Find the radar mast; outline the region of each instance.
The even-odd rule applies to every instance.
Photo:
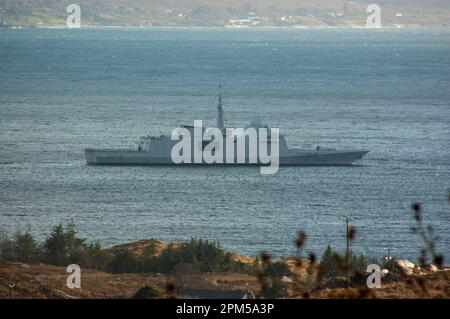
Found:
[[[219,85],[219,93],[217,111],[218,109],[217,118],[217,127],[222,130],[224,129],[224,115],[222,103],[222,85]]]

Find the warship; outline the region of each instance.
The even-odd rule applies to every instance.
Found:
[[[173,131],[171,135],[165,135],[153,136],[149,135],[140,137],[134,149],[100,149],[86,148],[85,151],[86,160],[89,165],[188,165],[211,164],[202,159],[198,160],[194,159],[195,149],[193,144],[191,155],[193,160],[180,163],[173,161],[172,150],[179,141],[172,139]],[[283,135],[279,134],[276,139],[272,139],[269,133],[263,142],[267,143],[266,150],[271,149],[272,143],[277,143],[278,152],[277,165],[288,165],[295,166],[318,165],[327,166],[350,165],[370,151],[363,149],[354,149],[342,150],[319,147],[312,149],[289,148]],[[235,161],[220,161],[212,164],[231,165],[229,164],[242,165],[261,165],[260,160],[253,161],[248,157],[249,151],[248,145],[246,145],[245,152],[245,157],[237,159],[238,153],[235,146]],[[216,126],[225,136],[228,131],[224,124],[224,114],[222,102],[222,95],[220,90],[218,100],[217,111]],[[260,120],[253,120],[247,128],[255,128],[258,132],[261,128],[270,129],[267,125],[263,124]],[[186,130],[195,135],[195,131],[198,127],[190,125],[183,125],[176,129]],[[211,142],[211,139],[205,139],[201,133],[201,142],[198,148],[205,148],[206,145]],[[221,152],[225,158],[225,151]],[[202,134],[206,131],[202,128]]]

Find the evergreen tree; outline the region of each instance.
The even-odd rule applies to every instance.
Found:
[[[98,241],[90,244],[83,250],[81,261],[81,266],[94,269],[102,270],[106,269],[110,259],[108,252],[103,249]]]
[[[14,243],[7,235],[2,232],[1,234],[0,232],[0,261],[5,262],[14,260]]]
[[[328,245],[323,253],[321,258],[320,265],[321,275],[325,278],[335,277],[341,274],[341,272],[339,268],[339,266],[335,258],[335,255],[330,245]]]
[[[68,263],[77,263],[80,261],[83,251],[86,247],[86,239],[77,237],[78,231],[77,231],[75,222],[72,219],[68,224],[66,228],[65,236],[67,248],[68,257]]]
[[[40,246],[38,242],[34,238],[30,232],[26,232],[24,233],[18,233],[15,237],[14,245],[15,259],[20,262],[30,263],[34,263],[40,261],[42,255],[42,251]]]
[[[46,259],[51,264],[64,266],[73,263],[79,263],[81,259],[83,250],[86,248],[85,239],[83,238],[78,238],[75,224],[72,220],[65,229],[61,224],[55,227],[50,235],[44,243],[44,247]]]
[[[45,242],[44,245],[46,260],[48,263],[56,265],[65,265],[67,260],[68,255],[67,248],[66,238],[63,226],[61,224],[54,227],[52,232]]]

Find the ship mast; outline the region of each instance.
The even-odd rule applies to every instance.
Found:
[[[218,109],[217,120],[217,127],[222,130],[224,129],[224,121],[222,101],[222,87],[223,86],[219,85],[219,93],[217,111]]]

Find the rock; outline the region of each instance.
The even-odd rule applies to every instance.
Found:
[[[215,286],[219,286],[219,282],[218,284],[217,280],[211,280],[211,284]]]
[[[438,271],[438,267],[437,266],[433,264],[430,264],[426,266],[425,269],[426,270],[429,272],[436,272]]]
[[[409,261],[410,260],[402,259],[398,259],[393,262],[402,267],[410,268],[408,269],[413,269],[415,268],[415,264]]]
[[[293,283],[294,281],[290,278],[286,276],[283,276],[281,279],[282,282],[285,283]]]
[[[397,270],[403,274],[403,275],[410,276],[414,274],[415,264],[405,259],[399,259],[393,261],[394,269]]]

